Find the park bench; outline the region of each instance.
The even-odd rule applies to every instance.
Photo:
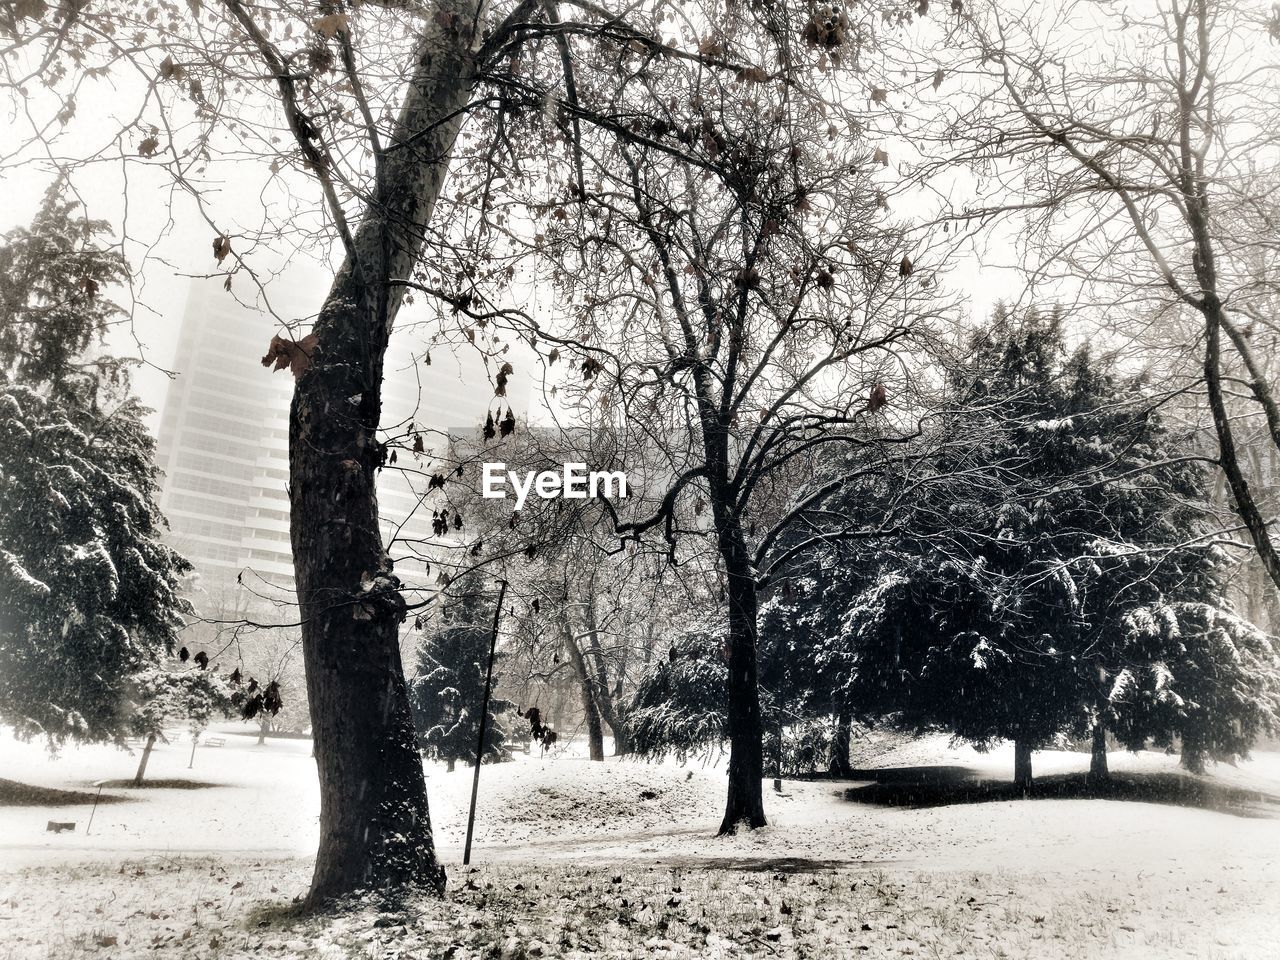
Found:
[[[204,745],[208,747],[215,747],[219,748],[224,746],[226,741],[224,737],[212,737],[204,740]]]

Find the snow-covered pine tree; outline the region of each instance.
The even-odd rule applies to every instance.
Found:
[[[833,640],[839,636],[844,590],[829,590],[824,571],[841,568],[841,549],[830,545],[807,552],[789,565],[761,606],[761,684],[774,710],[784,709],[783,724],[800,716],[807,720],[792,731],[793,741],[805,734],[813,740],[800,746],[800,752],[826,749],[825,761],[819,765],[833,777],[851,777],[853,770],[850,754],[854,722],[867,716],[849,698],[850,648]],[[765,732],[776,743],[779,718],[774,715]]]
[[[1142,379],[1121,377],[1112,361],[1067,348],[1058,315],[1014,318],[1003,312],[972,342],[969,361],[953,384],[966,412],[948,428],[968,434],[970,442],[940,445],[938,456],[904,459],[917,487],[909,509],[896,517],[887,535],[830,559],[833,572],[815,579],[808,604],[820,596],[830,613],[817,612],[804,629],[824,659],[847,669],[849,701],[861,715],[893,718],[912,729],[942,729],[982,747],[1004,738],[1015,741],[1015,781],[1029,784],[1031,750],[1065,734],[1095,733],[1095,775],[1105,776],[1106,732],[1111,727],[1131,746],[1186,730],[1194,739],[1224,725],[1250,739],[1274,711],[1263,686],[1247,683],[1236,665],[1247,661],[1275,679],[1264,641],[1229,615],[1217,556],[1203,541],[1202,467],[1162,422]],[[1136,629],[1146,607],[1184,612],[1199,608],[1216,627],[1191,630],[1205,641],[1190,644],[1175,629]],[[1199,684],[1198,711],[1151,711],[1136,691],[1172,705],[1182,696],[1173,680],[1180,662],[1187,685]],[[866,502],[835,504],[846,519],[868,510]],[[1228,737],[1217,734],[1212,750],[1231,753]],[[1242,657],[1230,638],[1248,641],[1251,657]],[[1212,675],[1230,682],[1208,686],[1197,678]],[[790,604],[802,614],[805,600]]]
[[[727,738],[725,697],[728,669],[725,657],[725,635],[722,628],[705,626],[686,629],[671,639],[667,652],[656,660],[637,685],[628,713],[631,725],[633,753],[652,758],[673,755],[682,763],[690,754],[722,744]]]
[[[1231,762],[1246,755],[1259,735],[1280,730],[1280,651],[1277,640],[1234,614],[1221,602],[1222,591],[1207,600],[1157,601],[1127,610],[1117,631],[1125,663],[1108,674],[1107,707],[1114,718],[1111,728],[1120,742],[1136,750],[1148,742],[1169,748],[1180,741],[1183,766],[1193,773],[1204,773],[1206,760]]]
[[[165,740],[166,730],[177,723],[185,723],[193,740],[199,737],[216,717],[229,717],[232,713],[238,700],[226,678],[198,663],[183,663],[176,657],[146,668],[130,679],[129,690],[134,706],[130,716],[130,734],[146,740],[133,783],[141,787],[152,750],[157,740]]]
[[[454,581],[439,629],[424,638],[418,653],[416,675],[410,682],[410,696],[421,751],[430,759],[444,761],[451,772],[459,760],[473,763],[476,753],[493,618],[493,604],[479,575],[468,575]],[[492,763],[511,759],[500,717],[514,705],[510,702],[491,695],[485,732],[484,759]],[[494,687],[499,681],[495,672]]]
[[[142,423],[144,411],[130,394],[126,363],[96,351],[109,324],[125,315],[106,290],[128,276],[123,258],[100,241],[107,224],[77,216],[75,204],[61,200],[55,183],[30,227],[9,232],[0,244],[0,564],[0,717],[24,737],[44,736],[52,747],[67,740],[120,741],[132,731],[131,690],[138,675],[154,669],[172,648],[188,607],[179,595],[180,579],[190,565],[161,541],[164,523],[155,503],[157,483],[153,441]]]

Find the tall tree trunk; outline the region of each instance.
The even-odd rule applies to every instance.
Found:
[[[1032,748],[1030,742],[1022,739],[1015,739],[1014,775],[1014,785],[1028,790],[1032,782]]]
[[[1109,781],[1106,733],[1106,727],[1101,715],[1097,715],[1094,721],[1092,731],[1091,760],[1088,780],[1095,784],[1105,783]]]
[[[763,764],[763,729],[758,687],[757,646],[758,633],[756,584],[739,523],[732,519],[720,537],[728,582],[729,624],[728,643],[727,721],[730,750],[726,811],[719,830],[720,834],[734,833],[741,823],[753,829],[767,825],[762,796]]]
[[[478,0],[439,0],[416,49],[404,103],[378,163],[378,202],[370,203],[315,325],[309,366],[298,375],[290,415],[291,532],[309,701],[321,795],[320,840],[309,898],[312,906],[359,889],[414,883],[442,893],[446,876],[437,858],[398,639],[406,605],[381,538],[375,480],[384,453],[378,441],[384,356],[404,288],[392,282],[411,277],[473,86],[472,31],[479,14]]]
[[[605,759],[603,741],[603,724],[594,700],[585,690],[589,683],[584,685],[583,697],[589,750],[589,760],[601,762]]]
[[[564,623],[565,647],[578,680],[587,733],[590,759],[594,761],[603,761],[604,757],[602,721],[594,682],[571,626],[566,619]]]
[[[617,726],[613,726],[615,742],[615,756],[629,755],[633,750],[632,740],[625,708],[623,706],[623,693],[626,674],[627,652],[624,651],[623,661],[620,665],[617,679],[613,694],[614,709],[619,722]],[[642,666],[645,672],[651,662],[656,625],[653,619],[649,619],[645,628],[645,638],[642,648]]]
[[[622,715],[619,715],[620,722],[616,725],[610,724],[614,738],[614,756],[624,756],[629,755],[632,751],[631,736],[625,720],[621,719]]]
[[[1235,508],[1253,543],[1260,562],[1273,584],[1280,588],[1280,554],[1271,540],[1266,521],[1258,505],[1242,468],[1230,416],[1226,406],[1221,369],[1221,334],[1223,323],[1221,302],[1211,286],[1215,279],[1210,264],[1199,269],[1201,281],[1209,291],[1205,294],[1202,312],[1206,322],[1204,373],[1207,395],[1220,453],[1218,461],[1235,501]]]
[[[758,604],[756,572],[743,527],[744,491],[736,480],[731,454],[733,386],[722,378],[726,368],[713,364],[703,349],[704,338],[685,305],[677,282],[668,279],[668,288],[680,323],[683,354],[691,361],[690,372],[694,387],[704,458],[703,478],[708,488],[718,546],[727,582],[728,616],[726,706],[726,724],[730,747],[726,811],[719,830],[721,835],[734,833],[742,823],[754,829],[767,825],[763,807],[763,729],[758,684],[757,644],[758,636]],[[667,275],[673,279],[671,237],[652,220],[645,206],[636,167],[632,164],[632,188],[649,242],[666,264]],[[748,303],[744,285],[737,299],[736,323],[743,324]],[[716,312],[704,296],[698,308],[707,320]],[[731,373],[736,361],[725,361]]]
[[[586,608],[590,658],[595,686],[595,702],[600,715],[613,734],[615,757],[630,752],[630,739],[626,724],[625,714],[620,706],[625,670],[625,650],[622,663],[619,667],[619,678],[616,686],[611,689],[608,683],[606,659],[599,640],[599,628],[593,595]]]
[[[835,777],[844,778],[850,778],[854,774],[850,758],[852,719],[847,709],[841,708],[836,714],[829,769],[830,774]]]
[[[157,738],[156,734],[153,733],[148,736],[133,783],[134,787],[140,787],[143,783],[146,769],[151,754]]]

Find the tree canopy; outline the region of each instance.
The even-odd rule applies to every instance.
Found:
[[[835,569],[799,568],[797,597],[780,600],[771,622],[793,650],[811,644],[828,685],[850,709],[868,719],[888,718],[915,730],[942,729],[982,747],[1010,738],[1028,750],[1095,729],[1115,730],[1135,749],[1149,742],[1167,745],[1179,736],[1188,750],[1225,758],[1238,755],[1259,731],[1273,727],[1278,716],[1274,642],[1234,616],[1226,591],[1230,560],[1215,540],[1210,505],[1203,500],[1205,464],[1165,423],[1142,377],[1122,374],[1115,359],[1068,347],[1059,312],[1014,317],[1003,311],[969,342],[970,361],[951,374],[961,416],[952,426],[982,440],[964,450],[964,466],[936,457],[927,470],[941,482],[924,485],[891,533],[835,557]],[[839,511],[875,509],[874,504],[845,502]]]

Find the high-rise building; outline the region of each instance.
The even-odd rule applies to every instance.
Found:
[[[192,562],[198,575],[194,600],[203,613],[253,606],[248,594],[288,602],[293,598],[293,569],[289,535],[288,464],[288,414],[293,382],[288,371],[270,372],[260,364],[275,327],[263,314],[240,305],[217,282],[193,281],[184,311],[174,366],[176,374],[168,388],[159,425],[158,460],[163,473],[161,507],[171,525],[171,543]],[[494,395],[482,361],[476,352],[433,348],[430,367],[415,358],[423,352],[412,331],[396,334],[387,358],[383,426],[414,424],[420,430],[446,430],[483,421]],[[401,470],[383,469],[378,485],[385,537],[397,536],[426,543],[430,538],[430,508],[420,508],[426,481]],[[408,583],[425,578],[424,565],[393,549],[399,575]],[[293,289],[319,298],[325,287],[294,283]]]

